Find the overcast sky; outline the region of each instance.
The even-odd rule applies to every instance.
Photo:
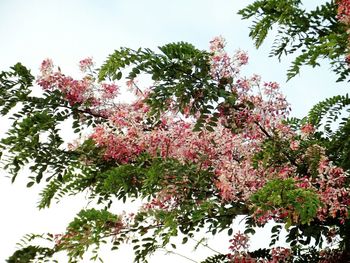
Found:
[[[256,73],[261,75],[263,80],[279,82],[292,105],[294,116],[303,117],[313,104],[328,96],[346,92],[344,83],[335,85],[335,77],[329,70],[328,65],[312,70],[304,68],[300,76],[285,83],[289,59],[285,59],[280,64],[277,59],[268,57],[268,49],[273,40],[269,39],[262,49],[257,51],[248,36],[249,22],[240,20],[236,12],[251,1],[233,0],[178,0],[174,1],[156,0],[13,0],[0,0],[0,70],[4,70],[19,61],[33,70],[31,71],[36,75],[41,62],[45,58],[49,57],[66,72],[77,72],[77,64],[80,59],[91,56],[99,65],[114,49],[124,46],[135,48],[140,47],[156,48],[157,46],[176,41],[186,41],[192,43],[201,49],[206,49],[210,40],[219,34],[226,38],[228,45],[227,50],[232,52],[236,49],[242,49],[249,52],[250,62],[246,70],[247,74]],[[51,209],[39,212],[36,208],[38,186],[30,189],[25,188],[26,183],[25,174],[12,185],[1,170],[0,179],[0,207],[1,211],[0,224],[0,263],[13,252],[16,242],[26,233],[36,232],[63,231],[66,224],[82,206],[82,197],[73,198],[56,205]],[[105,262],[117,261],[122,257],[124,262],[131,262],[130,248],[126,246],[126,252],[111,255]],[[173,255],[165,258],[170,262],[189,262]],[[164,257],[158,254],[149,262],[154,263],[164,261]],[[6,122],[1,118],[0,135],[6,131]],[[310,4],[320,2],[313,0]],[[221,244],[216,244],[219,249]],[[191,254],[191,250],[186,251]]]

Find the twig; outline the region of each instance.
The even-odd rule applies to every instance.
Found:
[[[165,249],[163,249],[166,253],[171,254],[173,254],[184,258],[192,262],[199,263],[199,262],[192,259],[186,256],[176,252]]]

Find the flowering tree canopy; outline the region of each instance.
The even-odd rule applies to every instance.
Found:
[[[18,63],[8,71],[0,73],[0,114],[12,120],[12,126],[0,142],[3,167],[12,175],[14,181],[24,168],[31,170],[27,187],[44,182],[46,186],[40,194],[39,208],[48,208],[52,201],[84,192],[95,206],[81,210],[67,227],[65,233],[30,234],[24,238],[23,246],[9,258],[8,262],[40,262],[54,259],[56,253],[65,251],[71,262],[78,262],[92,246],[92,261],[100,258],[98,248],[108,242],[114,250],[124,242],[132,242],[135,255],[135,262],[146,262],[149,255],[158,249],[171,247],[176,248],[172,238],[181,235],[185,243],[202,229],[213,235],[226,230],[230,238],[226,250],[208,257],[204,262],[326,262],[346,260],[350,257],[349,187],[348,172],[350,168],[349,119],[345,117],[335,128],[333,124],[350,105],[349,96],[335,96],[317,104],[304,119],[289,118],[290,107],[276,82],[262,81],[258,75],[243,77],[240,69],[248,63],[248,55],[240,50],[230,56],[225,50],[225,40],[220,36],[212,40],[208,51],[199,50],[190,44],[182,42],[161,46],[159,50],[122,48],[114,52],[100,68],[96,68],[91,57],[78,62],[83,76],[78,80],[66,74],[49,59],[44,60],[40,69],[40,76],[34,78],[26,67]],[[328,29],[325,41],[329,41],[331,35],[342,38],[346,32],[338,33],[347,22],[348,9],[344,0],[337,13],[332,9],[334,4],[326,4],[317,11],[326,14],[328,9],[330,22],[338,18],[334,24],[313,26],[315,11],[308,15],[298,11],[299,1],[257,1],[241,12],[246,17],[252,16],[254,10],[276,14],[265,17],[251,30],[259,46],[267,32],[261,25],[270,27],[272,22],[291,23],[285,11],[301,16],[300,22],[309,19],[309,28]],[[274,221],[269,248],[252,251],[249,247],[249,237],[269,221]],[[142,204],[136,213],[114,214],[112,204],[118,201],[141,200]],[[236,232],[231,223],[239,215],[245,215],[245,232]],[[283,227],[287,230],[286,247],[275,247]],[[64,141],[62,132],[75,134],[76,141]],[[46,246],[39,246],[31,241],[46,240]],[[347,56],[347,43],[339,54]],[[126,91],[131,99],[127,101],[122,97]],[[285,45],[278,54],[288,52]],[[309,42],[319,49],[320,43]],[[38,85],[42,92],[35,91]],[[311,53],[313,46],[307,46]]]

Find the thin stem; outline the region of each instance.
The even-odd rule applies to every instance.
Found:
[[[198,241],[195,239],[191,237],[190,237],[191,239],[199,244],[200,244],[205,247],[218,254],[223,254],[209,246],[207,243],[203,243],[203,239],[199,241]]]
[[[273,137],[268,133],[264,127],[262,127],[262,126],[259,122],[255,121],[254,123],[258,126],[263,133],[269,138]]]
[[[97,118],[108,119],[104,116],[96,113],[94,113],[90,110],[85,110],[76,108],[75,110],[74,108],[64,105],[59,105],[58,107],[62,108],[66,108],[71,110],[73,114],[74,111],[76,111],[80,113],[88,114]]]
[[[139,92],[143,95],[144,95],[143,91],[142,91],[140,87],[139,89],[139,87],[133,80],[132,78],[132,84],[138,91]]]
[[[199,262],[192,259],[186,256],[176,252],[165,249],[163,249],[166,253],[171,254],[173,254],[179,256],[188,260],[192,262],[199,263]]]

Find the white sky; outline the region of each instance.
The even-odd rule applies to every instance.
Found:
[[[176,41],[188,41],[202,49],[206,49],[210,40],[215,36],[220,35],[224,36],[228,43],[227,50],[231,52],[239,48],[248,51],[250,55],[250,62],[245,72],[261,74],[264,80],[279,82],[292,105],[294,115],[301,117],[317,102],[326,97],[346,92],[344,84],[335,84],[335,76],[329,71],[328,66],[312,70],[304,68],[300,76],[285,84],[288,59],[279,64],[276,58],[268,58],[268,50],[272,41],[268,41],[261,50],[257,51],[248,36],[249,22],[243,21],[235,13],[251,1],[225,0],[178,0],[174,1],[154,0],[84,0],[0,0],[0,70],[4,70],[19,61],[30,68],[35,76],[42,59],[49,57],[66,72],[77,72],[77,64],[80,59],[92,56],[99,65],[115,49],[122,46],[136,48],[140,46],[154,48],[160,45]],[[70,198],[48,210],[38,211],[36,207],[38,187],[26,188],[27,178],[25,173],[13,186],[0,170],[0,207],[1,211],[0,224],[0,263],[4,261],[14,250],[15,243],[26,233],[37,233],[53,231],[62,232],[66,224],[82,206],[82,197]],[[126,251],[109,255],[105,262],[113,262],[121,259],[125,262],[133,262],[129,247]],[[153,263],[162,262],[166,259],[170,262],[190,262],[174,256],[164,256],[158,254],[149,262]],[[216,242],[213,246],[226,252],[227,243]],[[0,135],[6,131],[6,121],[1,118]],[[198,259],[200,252],[195,256],[187,246],[187,253]]]

